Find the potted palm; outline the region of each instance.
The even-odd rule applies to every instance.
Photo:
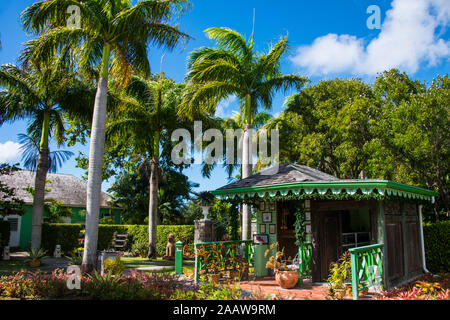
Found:
[[[277,283],[281,288],[285,289],[289,289],[293,288],[297,285],[299,277],[298,274],[298,270],[292,269],[287,266],[283,259],[285,255],[284,252],[284,248],[280,251],[276,251],[275,255],[270,256],[269,260],[266,264],[266,268],[273,269],[275,274],[275,279]],[[268,249],[265,254],[266,258],[269,254],[270,250]],[[273,251],[275,246],[272,244],[270,248]],[[278,242],[276,246],[278,249]]]
[[[31,249],[31,251],[29,253],[29,264],[31,268],[39,267],[41,264],[41,259],[45,258],[46,256],[46,251],[41,248],[39,249]]]

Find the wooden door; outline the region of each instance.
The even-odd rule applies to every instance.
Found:
[[[295,218],[295,202],[291,201],[280,201],[277,206],[277,241],[279,245],[279,250],[284,250],[285,255],[284,260],[291,258],[292,260],[298,252],[298,248],[295,244],[296,240],[294,228]]]
[[[337,261],[342,252],[341,235],[341,212],[335,211],[333,212],[322,212],[317,214],[317,219],[313,220],[315,232],[315,237],[313,247],[315,244],[316,248],[315,253],[316,257],[313,257],[315,261],[315,268],[313,264],[313,281],[318,282],[326,281],[329,274],[330,264]]]

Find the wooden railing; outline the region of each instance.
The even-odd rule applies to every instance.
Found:
[[[198,283],[200,275],[205,274],[213,274],[224,271],[233,270],[238,270],[240,264],[244,262],[253,267],[254,249],[252,240],[237,241],[224,241],[212,242],[196,243],[194,244],[195,258],[195,274],[194,279],[196,283]]]
[[[354,300],[357,300],[360,291],[364,290],[377,285],[381,285],[383,281],[383,256],[384,244],[376,244],[367,246],[349,249],[351,257],[352,294]]]

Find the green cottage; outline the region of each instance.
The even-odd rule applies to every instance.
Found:
[[[10,175],[0,176],[0,181],[15,189],[17,197],[24,201],[26,213],[22,216],[8,216],[4,218],[11,223],[10,243],[10,247],[19,247],[23,249],[30,249],[32,218],[32,208],[33,198],[31,194],[24,189],[29,186],[34,186],[35,172],[24,170],[19,170]],[[46,199],[50,198],[59,201],[64,201],[63,206],[70,208],[72,212],[72,217],[63,218],[63,223],[84,223],[85,219],[84,213],[86,205],[86,183],[73,175],[54,173],[47,173],[47,180],[51,182],[46,185],[47,191],[45,197]],[[116,225],[121,223],[120,208],[115,208],[108,204],[110,197],[107,193],[102,192],[99,218],[111,217]],[[48,212],[44,209],[44,222]]]
[[[278,242],[280,250],[284,248],[287,257],[294,258],[298,253],[300,277],[311,276],[313,282],[324,282],[328,276],[330,263],[336,261],[341,254],[350,249],[355,256],[352,265],[358,265],[358,277],[352,280],[356,287],[370,286],[376,277],[388,289],[412,279],[426,271],[422,226],[422,206],[425,201],[435,201],[436,192],[387,180],[361,179],[342,180],[312,168],[295,164],[285,163],[276,168],[271,168],[249,177],[222,187],[211,193],[223,199],[238,197],[243,202],[253,204],[253,213],[256,218],[256,235],[262,235],[269,240],[269,245]],[[264,250],[254,250],[255,270],[265,270]]]

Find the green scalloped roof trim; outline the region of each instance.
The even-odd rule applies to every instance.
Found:
[[[434,197],[440,195],[437,192],[418,187],[386,180],[381,180],[377,181],[355,181],[311,182],[296,183],[260,186],[243,188],[221,189],[212,191],[213,194],[221,198],[238,198],[242,199],[249,198],[267,198],[278,199],[289,198],[306,199],[310,197],[328,199],[337,198],[335,199],[348,198],[380,199],[388,197],[395,196],[411,199],[434,201]]]

